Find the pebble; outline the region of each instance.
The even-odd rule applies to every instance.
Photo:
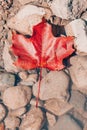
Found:
[[[23,71],[19,72],[18,76],[19,74],[19,76],[22,80],[26,80],[28,76],[28,73],[26,71]]]
[[[56,123],[56,117],[48,112],[46,112],[47,122],[48,120],[49,126],[53,127],[51,126],[54,126]]]
[[[21,130],[40,130],[41,127],[43,123],[44,118],[43,113],[39,108],[34,107],[32,108],[31,109],[26,115],[23,119],[20,127]]]
[[[5,121],[5,127],[9,129],[11,129],[19,127],[20,123],[20,119],[16,117],[9,116],[5,119],[4,123]]]
[[[36,83],[38,75],[36,74],[29,74],[26,78],[21,81],[20,84],[23,85],[32,86]]]
[[[86,110],[84,110],[85,108],[86,99],[85,96],[78,91],[72,91],[71,93],[71,97],[69,103],[70,101],[70,105],[71,103],[77,111],[81,113],[81,112]]]
[[[15,76],[13,74],[7,73],[0,73],[0,91],[3,90],[4,86],[9,86],[9,87],[14,85],[15,83]]]
[[[36,98],[32,98],[30,101],[30,103],[32,106],[36,106]],[[43,107],[43,102],[40,100],[38,100],[38,107]]]
[[[7,72],[16,73],[20,70],[13,64],[14,62],[14,61],[10,52],[9,53],[10,47],[10,46],[8,42],[9,41],[5,41],[5,43],[3,51],[3,56],[2,56],[4,64],[4,67]],[[6,58],[7,57],[9,58]],[[8,61],[9,61],[9,62],[8,63]]]
[[[5,118],[6,114],[6,109],[4,105],[2,104],[0,104],[0,122]]]
[[[49,111],[55,115],[58,116],[60,116],[64,114],[73,108],[74,107],[67,102],[61,101],[57,99],[50,99],[46,101],[44,105],[45,109]]]
[[[51,98],[57,98],[61,100],[63,100],[67,99],[69,95],[68,94],[68,90],[67,92],[69,85],[69,77],[62,71],[52,71],[48,73],[41,81],[40,93],[39,98],[42,100],[47,100]],[[33,95],[37,97],[38,89],[38,81],[33,87]]]
[[[9,106],[7,107],[14,110],[22,107],[23,107],[28,104],[31,98],[31,88],[30,88],[26,86],[22,87],[20,86],[16,86],[14,87],[10,87],[4,91],[3,96],[3,101],[6,106]]]
[[[62,18],[63,19],[70,19],[74,20],[72,19],[79,18],[81,14],[81,13],[85,11],[87,7],[87,1],[85,0],[83,0],[83,2],[80,0],[75,0],[71,1],[65,0],[61,0],[61,3],[60,0],[54,0],[50,1],[52,0],[47,0],[48,4],[53,12],[53,14],[57,16]],[[85,2],[85,6],[84,4]],[[62,9],[64,10],[61,10]]]
[[[41,7],[36,6],[28,4],[26,5],[25,5],[22,7],[21,8],[17,14],[15,16],[11,17],[12,18],[8,20],[7,23],[8,27],[17,31],[23,34],[28,35],[32,35],[33,31],[33,26],[34,26],[41,22],[43,17],[45,14],[45,9]]]
[[[64,115],[60,117],[59,118],[55,126],[53,127],[49,127],[49,130],[82,130],[82,128],[76,123],[78,122],[74,122],[76,121],[71,117],[68,115]]]
[[[19,117],[20,117],[26,112],[26,108],[24,107],[14,110],[10,110],[9,113],[10,116]]]
[[[85,94],[87,94],[87,71],[86,73],[87,67],[87,56],[81,56],[75,55],[77,56],[74,56],[70,58],[70,62],[71,66],[68,68],[70,73],[71,78],[73,82],[74,86],[76,86],[76,89],[84,93]]]

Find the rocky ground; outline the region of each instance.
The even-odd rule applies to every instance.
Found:
[[[71,1],[65,0],[49,0],[0,0],[0,130],[87,130],[87,0],[69,0]],[[36,108],[36,100],[38,89],[38,69],[30,70],[26,71],[18,68],[13,64],[15,58],[10,51],[10,47],[12,43],[12,31],[16,31],[26,36],[32,36],[33,26],[41,22],[43,17],[52,24],[54,36],[65,35],[70,35],[75,37],[75,42],[74,47],[76,51],[74,55],[69,59],[70,66],[60,71],[50,71],[46,69],[42,69],[42,74],[41,87],[39,99],[38,108]]]

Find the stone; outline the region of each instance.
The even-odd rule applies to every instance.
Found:
[[[69,103],[73,105],[76,110],[81,113],[82,112],[84,111],[86,100],[85,96],[78,91],[72,91],[71,93],[71,97]]]
[[[87,73],[86,74],[87,66],[87,56],[74,56],[70,58],[70,65],[71,65],[68,69],[72,80],[74,85],[75,87],[76,85],[76,89],[84,93],[85,94],[87,94],[87,75],[86,77]]]
[[[57,99],[50,99],[46,101],[44,105],[45,109],[49,111],[55,115],[58,116],[60,116],[64,114],[73,108],[74,107],[67,102],[62,101]]]
[[[84,129],[82,130],[87,130],[87,121],[84,126]]]
[[[13,129],[14,128],[19,127],[20,123],[20,119],[16,117],[8,116],[7,115],[7,119],[6,117],[4,123],[5,121],[5,127],[9,129]]]
[[[7,23],[8,27],[17,31],[23,34],[28,35],[32,35],[33,33],[33,26],[34,26],[40,23],[41,21],[42,23],[42,18],[45,16],[47,11],[45,11],[45,8],[39,7],[34,5],[28,4],[24,6],[18,11],[18,13],[17,14],[9,19]]]
[[[15,117],[20,117],[27,111],[25,107],[23,107],[15,110],[11,110],[9,111],[9,115]]]
[[[51,126],[51,127],[55,125],[56,123],[56,117],[48,112],[46,112],[46,115],[49,126]]]
[[[40,109],[40,108],[33,107],[32,109],[31,107],[31,109],[25,116],[22,121],[20,128],[22,130],[40,130],[41,127],[43,123],[44,117],[43,113]]]
[[[68,91],[67,92],[69,85],[69,77],[62,71],[53,71],[49,72],[41,81],[41,84],[39,98],[42,100],[47,100],[51,98],[57,98],[62,100],[66,100],[69,96]],[[38,81],[35,85],[34,83],[33,90],[33,95],[37,97],[38,89]]]
[[[60,117],[59,118],[55,126],[53,127],[49,127],[49,130],[82,130],[82,128],[77,124],[79,123],[75,122],[75,120],[73,118],[68,115],[64,115]]]
[[[14,61],[11,54],[9,50],[10,50],[10,46],[8,42],[6,40],[5,43],[3,51],[3,55],[2,58],[3,56],[4,67],[7,72],[12,72],[13,74],[13,72],[17,73],[19,71],[17,67],[13,64],[14,62]],[[7,57],[7,58],[6,59],[6,57]],[[8,61],[9,61],[9,62],[8,63]]]
[[[28,76],[28,73],[26,71],[22,71],[18,73],[18,75],[22,80],[26,80]]]
[[[87,55],[87,41],[86,28],[86,24],[84,20],[80,19],[75,19],[77,20],[74,20],[65,26],[65,30],[67,35],[70,36],[74,36],[75,37],[74,41],[75,43],[74,42],[74,46],[76,49],[76,53],[80,55]]]
[[[5,90],[3,94],[3,101],[6,106],[9,106],[7,107],[14,110],[22,107],[23,107],[28,104],[31,98],[31,88],[30,88],[26,86],[22,87],[23,86],[16,86],[14,87],[10,87]]]
[[[79,18],[82,12],[86,10],[87,6],[87,1],[86,0],[80,1],[82,0],[75,0],[71,1],[65,0],[61,0],[61,3],[60,0],[47,0],[48,4],[53,12],[53,14],[57,16],[62,18],[63,19],[74,19],[78,17]],[[64,10],[61,10],[62,9]]]
[[[5,118],[6,114],[6,109],[4,105],[2,104],[0,104],[0,122]]]
[[[23,79],[20,83],[20,84],[25,85],[32,86],[36,83],[38,75],[36,74],[29,74],[26,79]]]
[[[86,11],[82,14],[81,18],[85,20],[86,22],[87,20],[87,11]]]
[[[10,86],[14,85],[15,81],[15,76],[13,74],[7,73],[1,73],[0,76],[0,86],[5,85],[9,85]]]
[[[32,98],[30,101],[30,103],[32,106],[36,106],[36,102],[37,102],[36,98]],[[38,107],[43,107],[43,102],[40,100],[38,100]]]

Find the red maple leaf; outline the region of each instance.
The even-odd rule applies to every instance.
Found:
[[[33,34],[31,38],[25,38],[24,36],[19,34],[13,33],[12,42],[13,43],[11,48],[13,52],[17,57],[18,55],[18,59],[14,64],[19,67],[27,70],[30,69],[38,68],[38,67],[42,68],[47,68],[51,70],[59,70],[64,68],[64,65],[62,63],[63,59],[67,57],[73,53],[74,51],[74,49],[72,47],[74,43],[74,38],[70,36],[68,37],[63,37],[65,36],[59,37],[54,37],[52,33],[52,30],[51,25],[44,21],[41,22],[41,23],[35,26],[34,26],[33,30]]]
[[[12,41],[12,46],[11,48],[13,52],[19,58],[15,62],[14,64],[19,67],[28,70],[28,69],[41,68],[47,68],[51,70],[60,70],[64,68],[63,61],[63,59],[67,58],[70,55],[74,52],[73,46],[74,42],[74,38],[70,36],[68,37],[63,37],[65,36],[59,37],[54,37],[52,33],[52,29],[50,23],[49,25],[46,21],[42,21],[42,22],[35,26],[34,26],[33,30],[33,34],[31,38],[26,38],[22,35],[14,33],[13,32]],[[36,106],[38,106],[38,101],[40,90],[41,76],[41,72],[40,74],[40,78],[39,83],[38,94],[37,99]]]

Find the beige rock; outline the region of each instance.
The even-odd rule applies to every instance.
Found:
[[[9,28],[10,27],[12,29],[14,29],[19,32],[25,34],[27,34],[32,35],[33,31],[33,26],[34,26],[41,22],[44,15],[45,17],[46,13],[46,12],[44,8],[35,6],[33,5],[28,4],[28,5],[23,6],[15,16],[8,20],[7,24]]]
[[[15,82],[15,76],[13,74],[9,73],[0,73],[0,91],[3,91],[4,90],[4,86],[13,86]]]
[[[54,14],[55,15],[62,18],[63,19],[73,19],[79,17],[80,17],[81,13],[86,10],[87,5],[87,1],[86,0],[80,1],[82,0],[75,0],[71,1],[67,0],[60,0],[62,1],[58,0],[54,0],[50,1],[52,0],[47,0],[48,2],[48,4],[52,10]]]
[[[25,86],[26,87],[17,86],[15,87],[10,87],[4,91],[3,96],[3,100],[5,105],[6,105],[10,108],[14,110],[15,109],[21,108],[22,107],[26,105],[30,100],[31,96],[31,89],[30,88]]]
[[[74,90],[76,85],[76,89],[82,92],[83,91],[86,95],[87,93],[87,75],[86,77],[87,73],[86,71],[87,69],[87,56],[74,56],[70,58],[70,62],[71,66],[69,68],[70,75],[73,82],[75,86],[74,85]]]
[[[34,85],[35,82],[36,84],[37,78],[38,75],[36,74],[30,74],[30,76],[29,74],[27,78],[22,80],[20,83],[20,84],[25,85],[29,85],[27,86],[31,85],[30,86]]]
[[[54,126],[56,122],[56,117],[53,115],[47,112],[46,111],[46,116],[49,124],[50,126]]]
[[[57,99],[50,99],[46,101],[44,105],[45,109],[46,109],[54,114],[58,116],[60,116],[64,114],[68,111],[72,109],[74,107],[67,102],[64,102]]]
[[[86,11],[82,14],[81,18],[85,20],[86,22],[87,20],[87,11]]]
[[[51,98],[57,98],[63,100],[67,99],[69,95],[68,94],[68,90],[67,92],[69,85],[69,77],[66,75],[67,74],[62,71],[52,71],[49,73],[42,79],[41,84],[40,90],[40,94],[39,96],[41,100],[47,100]],[[33,92],[34,96],[38,97],[37,96],[38,90],[38,83],[36,83],[33,87]]]
[[[27,113],[22,122],[20,128],[22,130],[40,130],[41,127],[43,122],[44,118],[42,111],[38,108],[34,107],[35,108],[31,108],[31,110]]]
[[[24,5],[35,1],[36,2],[39,0],[17,0],[21,3],[20,4]]]
[[[87,40],[86,29],[86,25],[84,21],[80,19],[77,19],[71,22],[65,26],[66,34],[70,36],[74,36],[75,38],[74,42],[75,41],[74,47],[76,48],[77,55],[78,54],[83,55],[87,55]]]
[[[64,114],[66,115],[64,115],[60,117],[59,118],[57,122],[53,127],[49,127],[49,130],[82,130],[82,129],[79,125],[73,118],[68,115]]]
[[[72,90],[70,99],[69,103],[72,104],[75,109],[80,113],[86,112],[85,111],[85,105],[86,99],[84,95],[78,91],[73,91]]]
[[[11,55],[9,51],[10,49],[10,48],[9,44],[6,40],[3,52],[3,55],[4,67],[7,72],[18,72],[18,68],[13,64],[14,60],[13,60]],[[6,59],[6,57],[7,57],[7,58]],[[9,61],[9,62],[8,63],[8,61]]]
[[[5,118],[6,114],[6,109],[4,105],[2,104],[0,104],[0,122]]]
[[[22,80],[26,80],[28,76],[28,73],[26,71],[23,71],[19,72],[18,76],[19,74],[19,76]]]
[[[87,130],[87,122],[86,122],[83,130]]]
[[[20,119],[15,117],[9,116],[7,116],[7,117],[4,122],[5,122],[5,127],[11,129],[18,127],[19,127],[20,123]]]
[[[36,106],[36,102],[37,100],[34,98],[32,98],[30,102],[30,103],[32,106]],[[39,107],[43,107],[43,102],[39,100],[38,99],[38,107],[41,106]]]
[[[10,116],[19,117],[23,115],[26,111],[26,109],[27,108],[23,107],[15,110],[10,110],[9,113]]]

